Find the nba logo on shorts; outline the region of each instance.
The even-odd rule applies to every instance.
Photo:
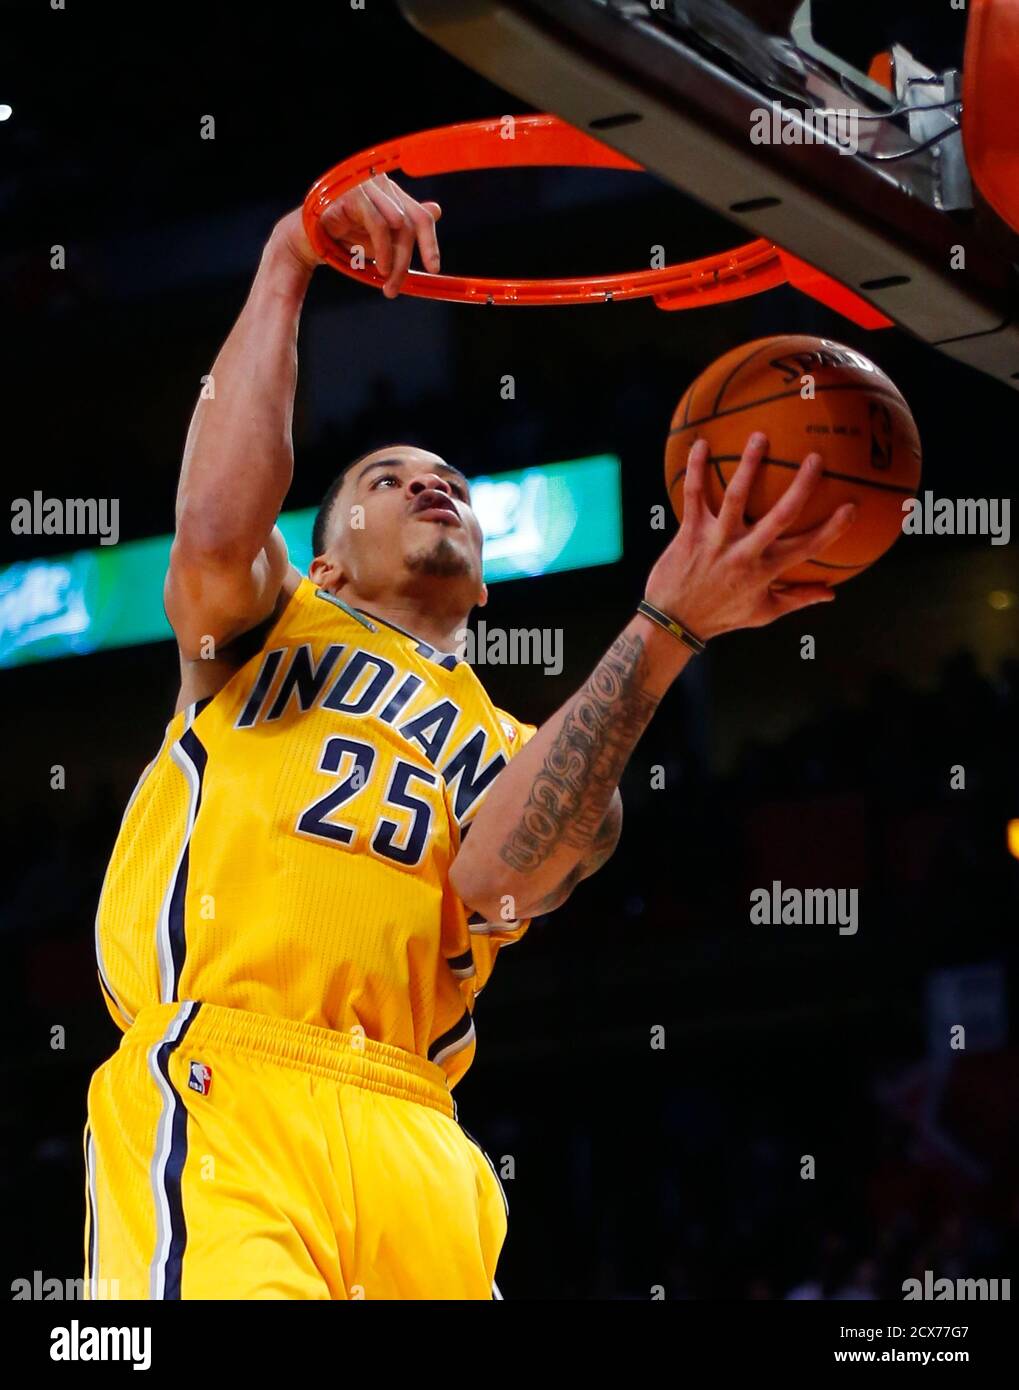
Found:
[[[204,1095],[208,1094],[211,1086],[212,1076],[211,1068],[200,1062],[191,1061],[189,1065],[190,1071],[188,1084],[190,1089],[194,1090]]]

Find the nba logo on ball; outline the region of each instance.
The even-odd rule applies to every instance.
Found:
[[[190,1061],[189,1088],[204,1095],[208,1094],[211,1086],[212,1076],[211,1068],[200,1062]]]

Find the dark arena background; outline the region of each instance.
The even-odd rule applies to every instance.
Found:
[[[714,641],[668,694],[623,778],[623,843],[608,867],[501,959],[476,1012],[478,1059],[456,1094],[461,1118],[504,1172],[511,1217],[498,1280],[506,1299],[600,1300],[901,1300],[903,1280],[924,1274],[1006,1278],[1015,1273],[1019,1223],[1014,947],[1019,896],[1019,570],[1015,541],[910,535],[825,607]],[[324,169],[356,150],[414,130],[528,109],[433,46],[386,3],[238,7],[182,0],[170,6],[4,6],[0,98],[12,111],[0,128],[6,492],[14,498],[117,497],[121,544],[170,532],[181,449],[201,380],[240,309],[268,232]],[[343,461],[382,442],[420,443],[475,476],[608,453],[621,460],[623,555],[612,563],[495,584],[484,618],[489,627],[562,629],[564,669],[492,664],[479,672],[497,704],[538,723],[576,689],[630,614],[674,524],[651,525],[665,498],[661,458],[673,407],[693,377],[732,345],[770,334],[811,333],[871,354],[910,401],[924,446],[923,486],[939,497],[1016,498],[1016,395],[894,329],[869,334],[788,287],[723,307],[666,315],[647,301],[574,308],[506,309],[394,300],[324,269],[316,273],[302,322],[292,510],[316,505]],[[126,801],[173,711],[178,663],[168,640],[16,665],[0,671],[5,736],[1,1108],[5,1278],[76,1277],[82,1268],[82,1133],[88,1077],[119,1043],[95,979],[93,920],[102,877]],[[651,175],[548,169],[405,181],[415,196],[440,200],[444,269],[482,274],[585,274],[647,264],[651,246],[684,260],[739,241],[735,228]],[[860,888],[860,930],[750,924],[748,894],[773,883]],[[56,558],[95,542],[3,530],[1,564]],[[951,63],[962,31],[947,2],[915,19],[928,61]],[[849,45],[867,7],[847,3],[831,21]],[[50,268],[53,246],[66,247],[66,269]],[[17,620],[0,592],[4,636]]]

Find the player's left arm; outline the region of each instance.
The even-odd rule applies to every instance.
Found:
[[[591,850],[567,875],[554,891],[536,903],[531,910],[530,916],[544,915],[563,905],[571,895],[579,882],[590,877],[600,869],[614,853],[621,834],[623,809],[621,796],[618,787],[613,794],[608,810],[592,843]]]

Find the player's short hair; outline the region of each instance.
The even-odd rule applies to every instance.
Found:
[[[312,530],[312,540],[313,558],[325,553],[329,540],[329,524],[334,504],[346,477],[350,471],[382,446],[376,446],[363,452],[343,466],[330,485],[320,504],[315,517]]]

